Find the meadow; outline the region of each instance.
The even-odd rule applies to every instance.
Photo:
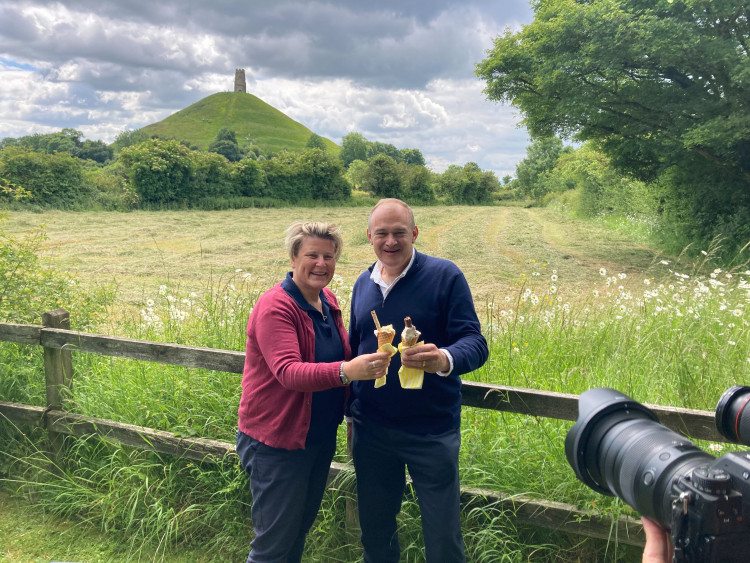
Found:
[[[486,365],[463,379],[570,393],[603,386],[619,389],[641,402],[713,410],[720,395],[730,386],[747,382],[750,366],[747,311],[750,271],[744,263],[715,264],[715,248],[688,248],[681,256],[664,256],[648,245],[643,228],[623,218],[618,224],[576,220],[554,210],[513,207],[417,207],[418,250],[456,261],[467,276],[492,354]],[[115,297],[102,304],[103,313],[87,331],[242,351],[247,314],[258,295],[283,277],[288,265],[283,248],[283,230],[296,219],[329,220],[343,225],[345,248],[332,286],[345,306],[355,277],[375,260],[365,234],[367,208],[293,208],[264,210],[109,213],[13,213],[3,228],[16,236],[44,222],[47,236],[43,253],[83,294],[111,284]],[[88,441],[71,444],[69,464],[61,476],[54,476],[36,453],[34,439],[0,426],[10,457],[1,465],[6,489],[87,530],[102,530],[121,537],[119,560],[183,560],[179,551],[196,549],[210,561],[242,560],[250,537],[247,483],[235,465],[213,467]],[[233,441],[239,392],[239,376],[75,354],[75,393],[67,408],[76,412],[189,435]],[[620,502],[597,494],[576,481],[562,450],[568,422],[465,408],[462,423],[461,484],[571,503],[615,515],[632,511]],[[517,561],[638,560],[638,552],[616,541],[596,542],[518,526],[505,514],[472,510],[463,516],[469,561]],[[349,487],[345,482],[331,489],[308,543],[306,559],[324,561],[355,561],[361,554],[356,539],[346,536],[343,511]],[[0,399],[43,405],[44,389],[39,350],[3,344]],[[416,503],[405,502],[400,531],[404,562],[424,559]],[[700,444],[715,455],[727,445]],[[338,461],[345,461],[342,435]]]

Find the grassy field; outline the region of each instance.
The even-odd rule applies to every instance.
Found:
[[[118,287],[120,304],[138,307],[162,284],[176,284],[188,292],[203,286],[207,281],[230,277],[239,269],[272,280],[281,280],[289,265],[283,246],[284,229],[294,220],[326,220],[342,225],[346,246],[336,272],[350,284],[375,258],[366,236],[367,208],[290,208],[257,210],[108,213],[70,213],[55,211],[42,214],[13,212],[5,229],[17,235],[44,224],[48,236],[47,253],[59,267],[77,275],[86,284],[114,283]],[[589,286],[598,279],[600,268],[630,274],[645,272],[657,257],[657,252],[596,224],[574,220],[552,210],[509,207],[416,207],[415,212],[420,233],[415,247],[420,251],[453,260],[463,269],[478,305],[513,292],[534,269],[557,270],[559,278],[572,291]]]
[[[750,360],[746,315],[750,270],[712,263],[712,249],[692,249],[681,257],[666,257],[638,241],[642,238],[571,218],[551,210],[510,207],[427,207],[414,209],[420,231],[417,249],[454,260],[466,273],[492,354],[486,365],[463,379],[574,393],[602,385],[620,389],[639,401],[712,410],[724,389],[748,379]],[[247,313],[258,293],[281,279],[289,266],[283,248],[283,230],[296,219],[329,220],[343,225],[345,247],[334,288],[344,303],[355,277],[374,260],[365,232],[367,208],[287,209],[220,212],[100,213],[12,213],[4,230],[18,235],[44,222],[48,236],[44,252],[58,268],[75,274],[85,292],[101,284],[114,284],[118,291],[107,321],[94,329],[119,335],[242,350]],[[4,434],[0,433],[28,456],[0,466],[15,477],[6,486],[31,498],[66,522],[120,536],[124,560],[177,560],[180,550],[202,548],[216,561],[241,559],[249,539],[246,481],[236,467],[211,467],[85,442],[74,445],[65,479],[48,483],[32,449],[17,432]],[[75,412],[191,435],[233,441],[239,388],[236,376],[75,353]],[[567,502],[615,515],[632,511],[621,503],[595,493],[575,480],[561,450],[570,423],[466,408],[462,417],[461,484]],[[512,519],[487,513],[463,515],[469,561],[617,561],[638,556],[614,540],[603,544],[546,532],[516,529]],[[345,537],[341,507],[346,497],[344,488],[330,490],[308,544],[307,560],[348,562],[360,557],[356,540]],[[0,399],[44,404],[40,354],[7,345],[2,347]],[[424,558],[417,509],[406,502],[399,529],[406,562]],[[16,541],[12,546],[21,561],[37,558]],[[117,561],[103,545],[101,559],[86,554],[86,560]]]

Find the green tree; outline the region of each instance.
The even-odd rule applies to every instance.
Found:
[[[236,134],[235,131],[228,127],[222,127],[217,133],[215,140],[218,141],[228,141],[237,144]]]
[[[308,139],[306,144],[306,148],[316,148],[321,150],[326,151],[326,146],[323,138],[313,132]]]
[[[403,196],[407,201],[415,203],[426,204],[434,202],[435,196],[432,186],[432,174],[425,166],[416,164],[412,165],[404,163],[398,163],[399,174],[403,180]]]
[[[368,159],[380,154],[384,154],[389,156],[396,162],[402,162],[402,152],[392,144],[379,142],[377,141],[368,143],[367,155]]]
[[[691,234],[708,239],[718,229],[733,225],[742,245],[750,234],[750,114],[747,110],[750,86],[749,54],[750,20],[746,3],[727,0],[600,0],[596,1],[540,0],[534,2],[535,20],[517,32],[507,31],[497,38],[486,59],[477,65],[477,74],[487,82],[485,91],[489,99],[511,103],[522,111],[526,127],[534,137],[561,136],[595,141],[616,169],[647,181],[658,179],[674,209],[685,209],[687,214],[676,220],[684,225],[694,224]]]
[[[116,154],[124,148],[138,144],[149,140],[149,136],[148,133],[140,129],[136,130],[125,130],[119,133],[112,144],[112,148]]]
[[[41,153],[19,146],[5,148],[0,154],[0,177],[17,186],[21,186],[33,195],[33,204],[48,207],[66,209],[80,207],[92,191],[84,176],[82,161],[65,152],[51,154]]]
[[[522,197],[540,198],[550,191],[548,181],[557,162],[564,150],[562,140],[555,136],[537,138],[527,148],[527,155],[516,167],[516,180],[515,185],[518,195]]]
[[[211,152],[194,151],[189,155],[192,159],[191,175],[187,198],[192,205],[204,198],[210,197],[215,198],[224,198],[232,195],[232,191],[230,175],[230,165],[226,158],[219,154]]]
[[[351,162],[345,174],[346,177],[352,186],[356,188],[361,188],[367,169],[367,162],[358,159]]]
[[[146,142],[123,149],[120,154],[120,159],[125,169],[129,182],[138,194],[142,203],[151,204],[159,204],[183,201],[187,202],[190,194],[190,182],[193,171],[194,165],[190,149],[175,140],[166,141],[153,139]]]
[[[378,154],[367,161],[367,166],[362,183],[363,187],[374,195],[383,198],[403,198],[403,182],[397,166],[397,162],[391,157],[385,154]]]
[[[93,140],[84,140],[74,153],[74,156],[86,160],[92,160],[101,164],[105,163],[113,158],[113,149],[101,140],[91,141]]]
[[[253,159],[249,158],[240,161],[233,166],[231,173],[231,179],[235,195],[250,197],[265,197],[269,196],[268,187],[266,177],[260,163]]]
[[[406,148],[400,150],[400,161],[412,165],[425,165],[425,160],[420,150],[415,148]]]
[[[341,149],[339,153],[339,157],[343,162],[345,167],[347,167],[355,160],[359,160],[366,161],[368,157],[368,145],[369,143],[360,133],[352,132],[345,135],[342,139]]]

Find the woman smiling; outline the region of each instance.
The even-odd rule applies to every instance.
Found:
[[[319,222],[296,222],[287,229],[286,244],[292,268],[285,279],[260,297],[249,317],[237,436],[237,450],[243,469],[248,473],[253,500],[251,513],[255,534],[247,561],[301,561],[305,538],[317,514],[336,447],[336,430],[342,419],[350,380],[375,379],[385,374],[390,360],[389,353],[364,354],[352,360],[347,334],[335,295],[327,287],[334,275],[336,263],[342,252],[342,238],[338,226]]]

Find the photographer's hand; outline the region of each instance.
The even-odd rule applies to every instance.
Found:
[[[642,563],[671,563],[673,560],[673,555],[674,549],[671,540],[670,533],[666,531],[655,522],[645,517],[641,518],[646,537],[646,543],[643,554]]]

